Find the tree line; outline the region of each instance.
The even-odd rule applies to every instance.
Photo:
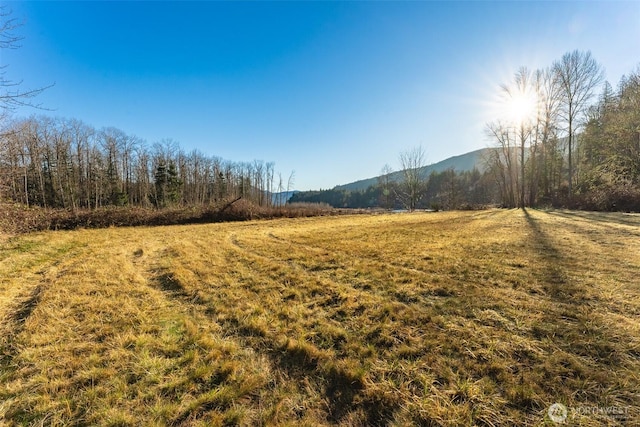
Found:
[[[76,119],[54,118],[43,116],[9,120],[18,107],[41,107],[32,100],[49,86],[33,89],[22,89],[22,82],[5,78],[6,63],[0,67],[0,200],[9,199],[27,206],[72,209],[82,208],[93,209],[110,206],[159,207],[208,205],[241,198],[261,207],[285,204],[285,200],[271,195],[275,192],[291,191],[293,183],[293,172],[285,181],[280,173],[276,173],[273,161],[232,162],[194,150],[187,153],[173,140],[167,139],[149,145],[145,140],[113,127],[97,129]],[[11,16],[11,10],[2,4],[0,8],[0,50],[19,48],[22,38],[16,32],[22,23]]]
[[[347,208],[374,208],[415,210],[416,209],[472,209],[492,204],[496,201],[493,196],[495,186],[490,176],[482,173],[477,169],[461,172],[450,169],[440,172],[433,171],[427,176],[423,176],[420,170],[416,171],[419,177],[414,183],[414,187],[408,191],[405,178],[396,178],[390,169],[385,169],[386,173],[378,177],[378,183],[360,191],[351,191],[337,188],[325,190],[297,192],[291,197],[290,202],[326,203],[334,207]]]
[[[293,174],[285,181],[280,173],[276,172],[274,163],[256,160],[252,162],[234,162],[206,155],[197,150],[186,152],[175,141],[167,139],[151,144],[140,138],[113,127],[97,129],[78,120],[41,116],[11,121],[0,133],[0,194],[14,201],[30,206],[71,209],[116,206],[164,207],[175,206],[205,205],[242,197],[260,206],[268,206],[286,202],[272,197],[272,192],[288,190],[293,184]]]

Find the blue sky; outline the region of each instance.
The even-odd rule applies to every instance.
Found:
[[[22,80],[24,89],[56,83],[37,99],[53,115],[80,119],[96,127],[113,126],[153,143],[167,137],[176,140],[185,151],[195,149],[233,161],[272,160],[285,177],[295,169],[295,188],[302,190],[325,188],[377,175],[386,163],[397,169],[399,152],[422,144],[431,163],[489,145],[483,130],[499,85],[509,80],[518,67],[542,68],[573,49],[588,50],[605,67],[607,79],[613,84],[640,64],[640,2],[514,2],[261,2],[4,2],[25,25],[18,32],[25,37],[19,50],[1,52],[7,79]],[[26,116],[38,111],[22,110],[18,113]]]

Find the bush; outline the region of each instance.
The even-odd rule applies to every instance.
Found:
[[[247,200],[239,199],[215,205],[183,207],[174,207],[161,209],[134,207],[109,207],[94,209],[68,210],[60,209],[47,209],[36,207],[29,208],[17,203],[0,202],[0,233],[15,234],[46,230],[68,230],[80,228],[105,228],[115,226],[151,226],[232,221],[239,221],[285,217],[290,218],[329,215],[344,213],[334,209],[327,204],[305,203],[297,203],[274,207],[259,206]]]
[[[576,204],[578,208],[582,209],[602,211],[607,211],[640,212],[640,188],[629,183],[604,183],[576,197]]]
[[[0,233],[17,234],[40,230],[49,228],[49,217],[48,213],[45,209],[37,208],[30,208],[24,205],[16,203],[0,201]]]

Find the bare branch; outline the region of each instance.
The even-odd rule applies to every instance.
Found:
[[[21,81],[13,81],[5,78],[6,69],[9,65],[5,64],[0,67],[0,117],[4,117],[10,112],[20,107],[30,107],[45,110],[40,104],[34,104],[31,100],[47,89],[53,86],[53,84],[40,88],[23,90],[19,89],[23,82]],[[0,6],[0,50],[9,49],[16,49],[22,47],[17,43],[24,38],[15,35],[13,31],[23,25],[14,18],[10,18],[12,12],[4,6]]]

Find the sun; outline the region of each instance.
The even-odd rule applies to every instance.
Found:
[[[530,85],[513,84],[512,86],[501,85],[499,90],[494,92],[488,96],[490,100],[484,103],[488,120],[497,120],[505,125],[512,127],[530,126],[534,124],[538,118],[541,104],[541,101],[534,88]]]
[[[518,126],[531,123],[536,119],[538,100],[536,95],[531,91],[518,91],[510,91],[506,96],[504,100],[504,114],[506,119]]]
[[[541,113],[545,107],[545,99],[542,89],[541,76],[523,67],[513,75],[510,81],[497,85],[487,78],[484,100],[480,104],[482,108],[481,117],[488,123],[498,124],[503,129],[517,129],[521,131],[531,129],[541,118]]]

